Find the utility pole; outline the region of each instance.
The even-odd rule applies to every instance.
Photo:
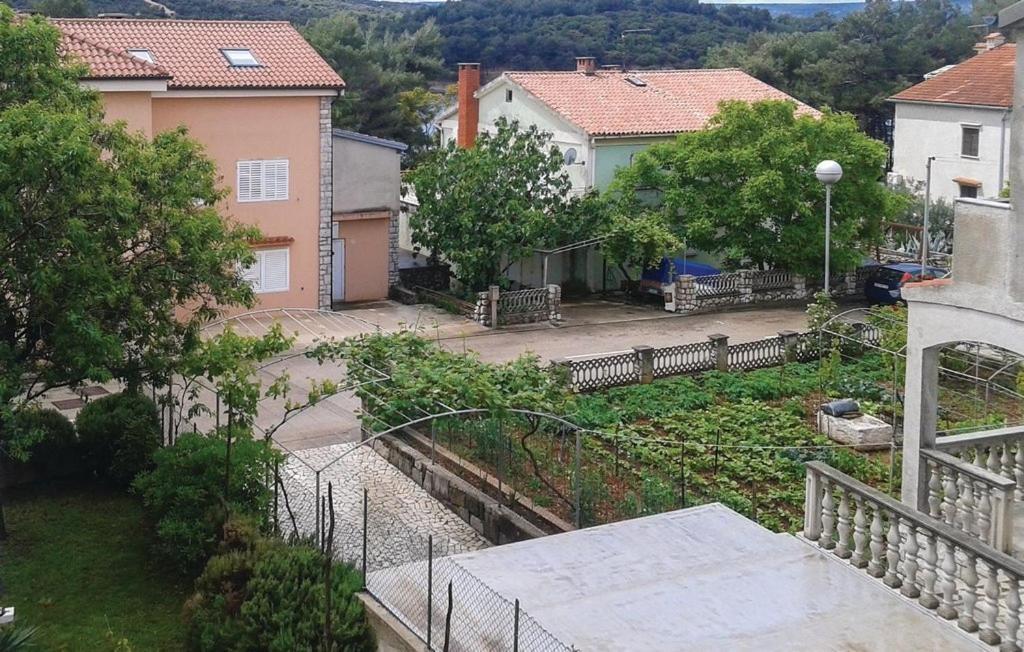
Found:
[[[936,157],[931,155],[927,160],[926,165],[926,176],[923,219],[923,227],[921,235],[920,247],[921,263],[921,272],[923,275],[928,259],[928,251],[930,238],[929,233],[930,199],[930,193],[932,170],[932,163]]]
[[[623,42],[623,62],[622,67],[624,71],[628,71],[629,67],[631,51],[631,40],[627,42],[627,36],[630,36],[640,34],[649,34],[654,30],[650,28],[638,28],[636,29],[629,29],[623,30],[620,34],[620,38]]]

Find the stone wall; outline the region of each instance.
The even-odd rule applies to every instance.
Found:
[[[491,496],[470,484],[438,464],[433,464],[427,456],[398,437],[386,435],[374,441],[373,446],[378,453],[466,522],[491,543],[500,544],[540,537],[549,534]],[[522,499],[516,498],[522,508]]]
[[[322,310],[331,310],[332,258],[333,171],[333,142],[331,120],[333,97],[321,97],[319,115],[320,131],[320,191],[318,243],[319,267],[318,307]]]
[[[670,292],[666,292],[666,299],[671,298],[671,304],[666,303],[666,309],[672,312],[691,314],[709,312],[726,307],[790,302],[809,300],[821,287],[821,283],[811,284],[804,277],[777,270],[741,270],[731,273],[700,277],[685,275],[678,276]],[[858,269],[831,280],[831,291],[834,296],[845,296],[854,295],[862,291],[865,274]]]

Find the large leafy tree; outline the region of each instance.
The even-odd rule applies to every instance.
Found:
[[[900,200],[879,182],[886,158],[886,147],[860,132],[852,116],[827,112],[820,116],[797,115],[794,102],[769,101],[752,104],[741,102],[724,103],[706,130],[680,135],[675,141],[655,145],[636,158],[632,167],[620,169],[613,187],[620,212],[649,212],[649,193],[653,188],[660,196],[658,206],[665,219],[688,245],[723,255],[739,263],[782,268],[805,274],[820,274],[823,257],[825,191],[813,173],[817,162],[833,158],[843,166],[845,175],[833,191],[832,265],[834,270],[851,269],[860,262],[860,248],[879,238],[881,221],[899,212]]]
[[[495,132],[480,134],[473,148],[463,149],[451,144],[434,152],[408,175],[408,180],[415,189],[420,207],[409,219],[414,241],[453,264],[455,275],[467,289],[477,290],[504,282],[504,274],[512,264],[532,254],[535,249],[555,245],[577,232],[577,207],[570,197],[571,183],[563,168],[563,158],[557,147],[550,144],[550,135],[533,126],[521,128],[518,123],[498,119]]]
[[[443,96],[428,91],[428,80],[440,77],[444,72],[440,54],[442,37],[430,20],[413,31],[401,31],[392,19],[348,13],[340,13],[332,17],[315,21],[304,30],[305,37],[346,81],[346,93],[334,103],[334,126],[407,143],[416,154],[429,143],[425,124],[441,107]]]
[[[52,388],[117,378],[133,383],[145,376],[165,374],[169,363],[195,342],[198,326],[225,305],[252,303],[252,290],[238,277],[237,267],[252,260],[248,241],[256,232],[224,221],[215,207],[223,194],[216,185],[216,167],[182,130],[165,133],[150,139],[128,132],[122,124],[104,124],[100,97],[78,84],[83,69],[62,58],[57,30],[42,19],[19,17],[0,5],[0,439],[0,454],[24,455],[30,442],[10,429],[10,414]]]
[[[706,62],[709,67],[738,67],[808,103],[854,113],[865,127],[880,128],[879,122],[892,113],[885,99],[909,85],[920,82],[925,73],[968,57],[978,36],[970,27],[970,21],[951,0],[920,0],[913,2],[870,0],[864,9],[842,18],[831,30],[785,34],[755,33],[745,42],[728,44],[709,50]]]

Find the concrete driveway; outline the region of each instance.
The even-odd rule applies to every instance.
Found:
[[[698,315],[675,315],[655,308],[602,301],[588,301],[563,304],[563,325],[534,324],[498,330],[484,329],[454,336],[441,336],[441,345],[452,351],[472,350],[477,352],[483,360],[491,362],[507,361],[527,352],[532,352],[547,360],[574,355],[580,355],[623,350],[642,344],[657,347],[703,341],[712,333],[728,334],[732,343],[757,340],[776,335],[782,330],[805,330],[807,326],[805,309],[801,307],[767,308]]]

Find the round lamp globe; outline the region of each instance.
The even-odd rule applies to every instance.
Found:
[[[836,161],[830,160],[825,160],[816,165],[815,174],[818,180],[823,184],[827,186],[835,184],[842,178],[843,172],[842,167]]]

